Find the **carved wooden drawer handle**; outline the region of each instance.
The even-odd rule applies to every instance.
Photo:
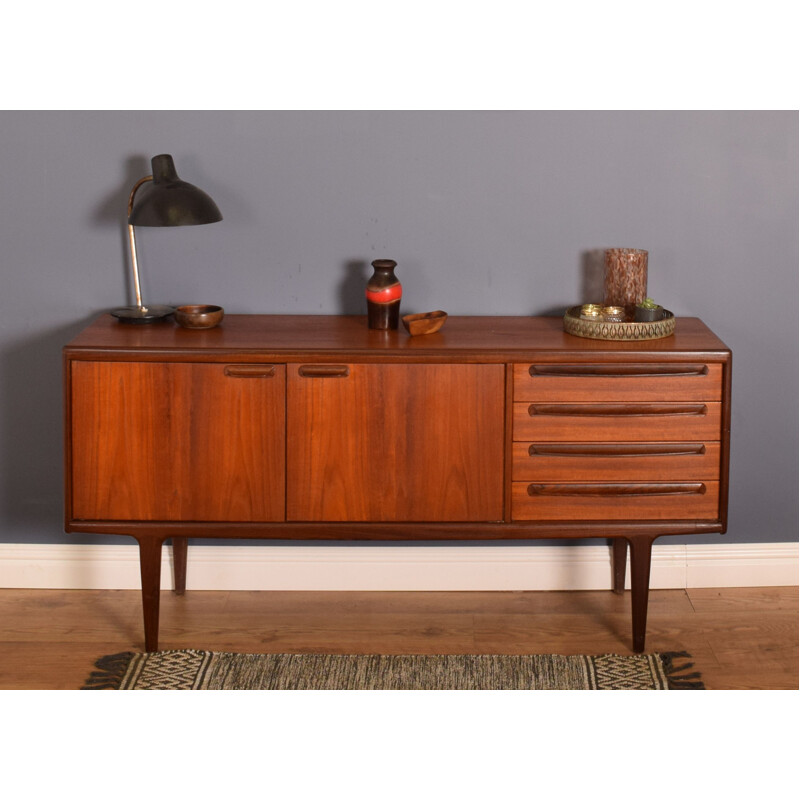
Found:
[[[615,484],[611,483],[575,484],[530,484],[527,491],[529,496],[541,496],[622,497],[705,494],[706,490],[705,484],[701,482],[684,482],[680,483],[661,483]]]
[[[701,443],[619,443],[543,444],[535,443],[530,445],[528,452],[531,457],[605,457],[676,456],[704,455],[706,451],[705,445]]]
[[[275,365],[227,365],[223,371],[226,376],[238,378],[270,378],[275,376]]]
[[[601,377],[680,377],[702,376],[708,374],[708,366],[695,364],[577,364],[573,365],[534,365],[530,367],[529,373],[532,377],[541,376],[582,377],[590,376]]]
[[[347,377],[349,374],[349,367],[346,365],[304,365],[299,367],[298,372],[299,376],[310,378],[324,378]]]
[[[610,403],[598,404],[590,404],[531,404],[528,409],[529,415],[594,417],[649,416],[671,416],[678,415],[689,416],[706,415],[708,410],[705,404],[650,403],[646,404],[614,404]]]

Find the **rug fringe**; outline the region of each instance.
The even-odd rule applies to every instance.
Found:
[[[686,651],[673,651],[659,654],[661,659],[668,682],[669,689],[676,690],[704,690],[705,686],[700,679],[700,672],[685,672],[695,666],[694,662],[678,663],[678,660],[690,659],[691,655]]]
[[[131,661],[135,654],[131,652],[123,652],[102,657],[95,662],[96,671],[92,672],[81,689],[99,690],[104,689],[119,689]]]

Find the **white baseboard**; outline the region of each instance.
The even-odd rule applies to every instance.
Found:
[[[189,548],[187,590],[368,590],[443,591],[466,590],[574,590],[607,589],[613,584],[609,546],[528,546],[524,544],[482,546],[359,546],[323,545],[210,546],[191,543]],[[675,545],[655,543],[652,561],[650,588],[681,588],[798,585],[798,543]],[[0,588],[107,589],[139,589],[138,545],[46,545],[0,544]],[[162,588],[172,589],[171,547],[164,547]]]

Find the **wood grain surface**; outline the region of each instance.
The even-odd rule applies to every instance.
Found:
[[[618,365],[597,363],[582,365],[560,365],[538,368],[524,364],[515,364],[513,368],[514,386],[514,400],[519,401],[552,402],[612,402],[616,401],[661,402],[671,399],[685,402],[706,400],[717,401],[721,400],[722,364],[687,364],[683,365],[633,364]]]
[[[513,407],[514,440],[519,441],[714,441],[719,441],[721,434],[721,402],[694,403],[629,403],[624,405],[605,403],[561,404],[514,402]]]
[[[288,366],[287,519],[293,521],[498,521],[503,519],[505,369],[500,365],[349,364],[346,373],[315,370],[308,365]]]
[[[630,653],[630,598],[607,591],[504,592],[196,592],[184,597],[162,592],[162,645],[166,650],[187,647],[245,652],[418,653],[552,653],[575,654]],[[648,652],[689,650],[708,690],[749,689],[798,689],[798,587],[651,590],[648,620]],[[99,656],[142,648],[140,594],[135,591],[104,591],[0,589],[0,689],[75,689],[81,687]]]
[[[165,351],[195,359],[216,358],[223,354],[236,354],[245,361],[255,353],[264,355],[316,353],[349,351],[379,360],[389,354],[399,358],[442,355],[450,359],[455,353],[481,362],[491,358],[500,361],[525,359],[524,354],[545,350],[553,354],[538,360],[543,363],[569,356],[591,362],[594,353],[612,353],[622,361],[663,360],[721,361],[719,351],[727,347],[698,318],[678,318],[674,335],[663,339],[640,342],[613,342],[584,339],[566,334],[561,317],[450,316],[441,331],[427,336],[410,336],[405,330],[379,331],[368,329],[366,316],[289,315],[226,315],[220,326],[209,330],[187,330],[171,323],[152,325],[122,325],[109,315],[102,315],[69,343],[68,351],[82,351],[87,357],[124,357],[125,353],[135,352],[138,358],[158,358]]]
[[[76,519],[146,520],[277,521],[284,519],[285,366],[281,365],[244,373],[228,374],[224,364],[192,364],[76,361],[72,364],[71,447],[72,472],[71,512]]]
[[[515,442],[512,447],[513,459],[512,474],[514,480],[569,482],[574,481],[593,481],[601,474],[608,481],[670,481],[691,478],[698,480],[719,480],[720,446],[718,442],[639,442],[626,445],[622,443],[584,442],[552,443]]]

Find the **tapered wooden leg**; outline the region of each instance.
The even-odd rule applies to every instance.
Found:
[[[644,652],[645,642],[652,546],[654,537],[643,535],[628,538],[631,550],[631,588],[633,647],[634,652],[639,653]]]
[[[160,596],[161,561],[162,540],[157,538],[143,537],[139,542],[142,596],[145,638],[145,649],[148,653],[158,650],[159,604]]]
[[[187,537],[172,537],[174,581],[174,590],[177,595],[181,595],[185,594],[186,584],[188,541]]]
[[[625,587],[627,552],[627,542],[625,538],[617,537],[612,540],[613,572],[613,592],[620,594],[624,593]]]

